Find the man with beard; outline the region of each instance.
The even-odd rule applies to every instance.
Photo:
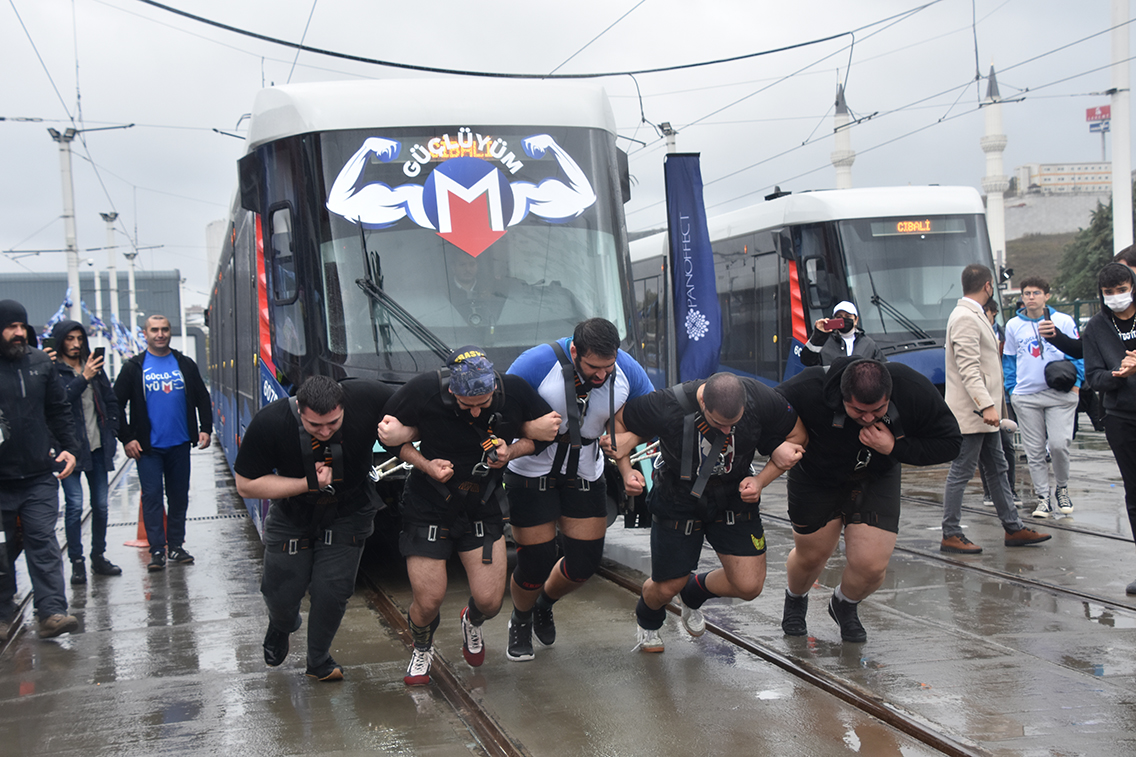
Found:
[[[630,355],[619,348],[619,334],[613,323],[599,317],[578,323],[572,337],[528,349],[509,367],[508,374],[523,377],[562,418],[554,443],[537,445],[536,454],[511,460],[504,478],[509,503],[512,533],[517,545],[517,563],[509,586],[514,609],[510,618],[507,657],[514,661],[533,660],[533,632],[544,647],[553,645],[556,633],[552,609],[555,602],[581,586],[600,566],[607,523],[607,489],[599,440],[617,410],[630,399],[648,394],[654,389],[642,368]],[[558,557],[558,530],[564,556]]]
[[[87,580],[82,541],[83,492],[80,471],[86,475],[91,498],[91,571],[97,575],[120,575],[122,570],[105,558],[108,511],[108,472],[113,470],[118,422],[118,404],[109,380],[103,371],[103,354],[93,354],[90,349],[86,330],[79,321],[63,320],[52,331],[61,359],[54,365],[73,412],[78,449],[75,475],[62,480],[65,505],[64,514],[68,556],[72,565],[71,584],[84,584]]]
[[[900,512],[901,464],[924,466],[951,461],[958,453],[962,438],[952,413],[929,380],[906,365],[845,357],[837,359],[829,369],[810,367],[776,388],[796,409],[808,431],[808,446],[799,464],[790,471],[788,482],[788,512],[794,532],[794,547],[787,560],[787,585],[781,629],[789,636],[805,636],[807,631],[808,592],[822,573],[843,532],[846,564],[828,605],[828,614],[838,623],[843,642],[866,642],[867,634],[858,617],[858,604],[881,586],[896,542]]]
[[[74,469],[77,446],[70,404],[48,356],[27,346],[27,317],[25,308],[14,300],[0,300],[0,479],[0,513],[3,519],[8,562],[0,576],[0,637],[6,638],[15,615],[15,560],[22,548],[34,596],[34,608],[39,619],[38,636],[46,639],[78,629],[78,618],[68,614],[61,555],[55,530],[59,509],[58,497],[59,479],[67,477]],[[53,444],[61,445],[62,450],[53,449]]]

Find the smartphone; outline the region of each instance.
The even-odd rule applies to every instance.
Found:
[[[824,328],[830,331],[838,331],[844,329],[846,326],[846,319],[842,318],[831,318],[823,321]]]
[[[94,349],[93,353],[93,357],[101,359],[104,358],[105,352],[105,347],[100,346]]]
[[[41,349],[55,349],[55,339],[51,337],[46,337],[41,340]]]

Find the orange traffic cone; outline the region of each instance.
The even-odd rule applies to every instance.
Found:
[[[137,526],[137,536],[135,540],[131,540],[124,542],[125,546],[144,548],[148,548],[149,544],[144,521],[141,498],[140,496]],[[166,530],[167,520],[166,515],[163,508],[163,530]]]

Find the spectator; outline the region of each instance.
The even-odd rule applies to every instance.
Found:
[[[129,407],[129,420],[119,424],[119,437],[129,458],[136,459],[141,490],[143,515],[151,556],[148,568],[152,573],[166,568],[168,540],[170,562],[188,565],[195,560],[184,548],[185,528],[190,476],[190,448],[195,441],[200,449],[209,447],[212,428],[212,412],[208,392],[194,361],[170,347],[170,322],[164,315],[152,315],[146,321],[145,336],[148,349],[124,363],[114,385],[115,393],[125,418]],[[163,480],[168,509],[168,523],[163,528]]]
[[[846,356],[864,357],[881,361],[885,359],[882,352],[875,341],[858,328],[859,320],[858,311],[855,305],[849,301],[842,301],[835,306],[832,319],[843,319],[843,325],[838,328],[829,328],[828,319],[821,318],[815,322],[813,331],[801,354],[801,361],[804,366],[831,365],[836,358]]]
[[[1082,360],[1071,360],[1041,336],[1041,323],[1049,321],[1069,339],[1080,339],[1072,317],[1046,306],[1050,296],[1049,283],[1040,277],[1027,277],[1021,281],[1021,291],[1025,305],[1007,324],[1002,359],[1006,393],[1011,396],[1026,454],[1037,503],[1032,516],[1046,518],[1058,511],[1064,514],[1072,513],[1074,507],[1068,492],[1069,453],[1084,367]],[[1056,503],[1051,502],[1048,458],[1052,457]],[[1056,377],[1061,369],[1068,375],[1064,378]]]
[[[113,471],[118,423],[118,404],[109,380],[102,369],[103,356],[91,352],[85,328],[77,321],[63,320],[54,327],[52,335],[59,350],[55,368],[72,408],[78,447],[76,474],[62,480],[65,504],[65,529],[68,553],[72,566],[71,584],[83,584],[87,582],[82,540],[83,491],[80,471],[86,475],[91,501],[91,572],[97,575],[120,575],[122,570],[105,558],[108,511],[108,472]]]
[[[1136,537],[1136,377],[1136,305],[1133,301],[1133,294],[1136,289],[1136,274],[1126,265],[1111,263],[1101,269],[1098,279],[1102,308],[1088,323],[1083,336],[1086,384],[1100,394],[1105,413],[1105,433],[1121,474],[1125,490],[1125,501],[1131,528]],[[1126,594],[1136,595],[1136,580],[1126,586]]]

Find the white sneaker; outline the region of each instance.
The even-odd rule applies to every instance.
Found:
[[[429,674],[432,662],[433,650],[432,646],[424,650],[414,647],[411,660],[404,678],[404,683],[409,686],[424,685],[429,684],[431,679]]]
[[[1035,509],[1032,513],[1032,517],[1043,518],[1051,517],[1054,511],[1048,496],[1039,496],[1037,505]]]
[[[482,627],[474,625],[468,618],[469,610],[468,606],[461,610],[460,618],[463,637],[463,657],[470,666],[477,667],[483,663],[485,656]]]
[[[677,596],[676,600],[681,611],[681,621],[684,628],[692,637],[699,637],[705,633],[706,627],[705,617],[701,610],[689,607],[682,601],[681,596]]]
[[[649,630],[637,625],[637,643],[632,651],[638,650],[647,653],[660,653],[664,651],[664,644],[660,636],[659,630]]]

